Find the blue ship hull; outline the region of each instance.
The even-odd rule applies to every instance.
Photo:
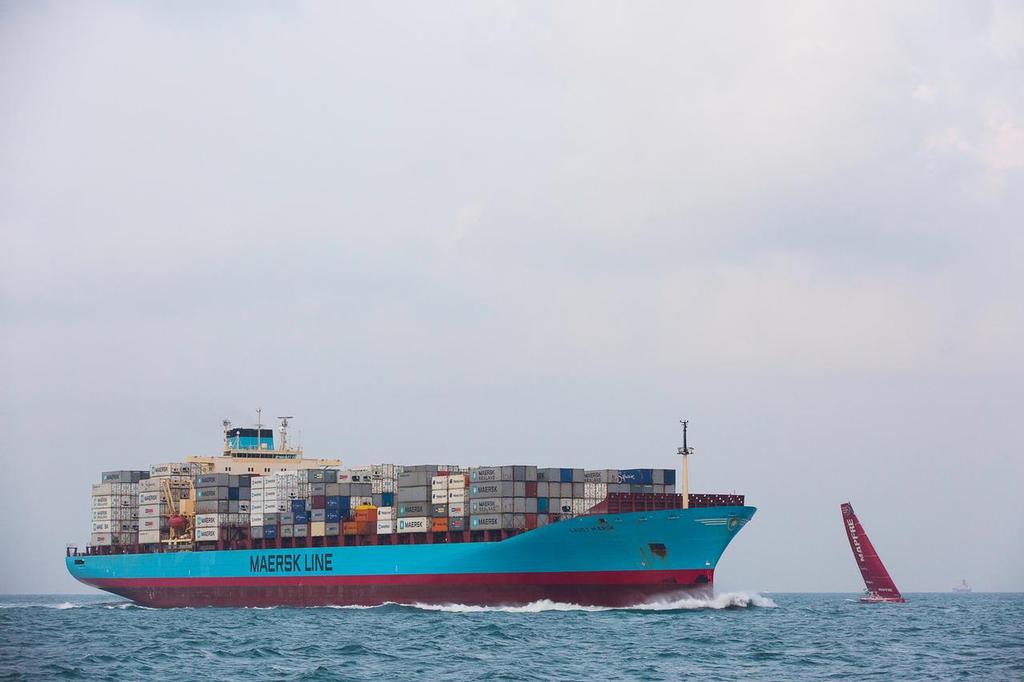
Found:
[[[582,516],[542,527],[498,542],[439,543],[284,549],[206,551],[67,557],[68,570],[77,580],[152,607],[373,605],[387,603],[518,605],[543,599],[590,605],[625,606],[692,593],[709,593],[713,587],[714,570],[725,548],[756,511],[752,506],[737,506]]]

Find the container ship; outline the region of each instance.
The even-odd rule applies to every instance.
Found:
[[[682,446],[682,492],[676,493],[675,469],[614,469],[544,468],[535,466],[377,465],[344,469],[339,460],[308,459],[287,444],[287,418],[282,418],[279,447],[270,428],[235,428],[225,420],[223,454],[155,465],[146,470],[108,471],[92,489],[92,534],[86,547],[67,546],[66,566],[74,579],[150,607],[230,606],[237,607],[415,604],[522,605],[542,600],[584,605],[625,606],[712,593],[715,567],[730,541],[755,513],[740,494],[689,494],[687,476],[688,444]]]

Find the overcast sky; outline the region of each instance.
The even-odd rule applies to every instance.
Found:
[[[718,564],[720,588],[807,591],[862,589],[841,523],[839,503],[850,500],[903,591],[946,590],[965,577],[979,590],[1024,590],[1024,466],[1020,445],[1024,386],[1024,6],[1019,3],[682,3],[87,3],[3,2],[0,6],[0,451],[0,592],[78,591],[63,567],[63,543],[88,540],[90,488],[101,472],[219,451],[221,418],[254,423],[256,410],[292,416],[308,455],[374,462],[532,463],[549,466],[675,466],[680,417],[691,419],[693,490],[743,492],[759,511]]]

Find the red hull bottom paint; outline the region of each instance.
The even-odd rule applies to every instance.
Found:
[[[357,605],[373,606],[386,603],[442,605],[455,604],[494,606],[517,606],[543,600],[584,605],[621,607],[685,597],[708,596],[712,593],[713,570],[688,570],[684,571],[643,571],[567,573],[471,574],[388,576],[341,576],[241,578],[119,579],[97,579],[84,582],[150,607],[237,607]]]

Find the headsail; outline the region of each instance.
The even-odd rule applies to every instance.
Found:
[[[867,601],[904,601],[900,593],[874,548],[852,508],[851,504],[847,502],[841,505],[842,514],[847,534],[854,557],[860,570],[870,597]]]

